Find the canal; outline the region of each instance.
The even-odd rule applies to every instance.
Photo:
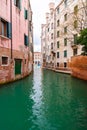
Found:
[[[66,74],[56,73],[49,70],[41,70],[37,68],[30,76],[22,80],[16,82],[1,86],[0,91],[0,130],[87,130],[87,82],[82,80],[76,79]]]

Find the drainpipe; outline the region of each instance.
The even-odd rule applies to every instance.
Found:
[[[11,63],[12,61],[13,56],[12,43],[12,0],[10,0],[10,16],[11,28]]]
[[[30,44],[29,31],[29,0],[28,1],[28,40],[29,44]],[[28,66],[29,68],[30,58],[30,45],[28,47]],[[30,67],[29,70],[30,72]]]

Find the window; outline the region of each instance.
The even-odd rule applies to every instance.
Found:
[[[67,27],[64,27],[64,33],[67,33]]]
[[[54,56],[52,56],[52,60],[54,60]]]
[[[57,58],[59,58],[59,52],[57,52]]]
[[[51,23],[51,29],[53,29],[53,23]]]
[[[74,23],[74,28],[76,29],[78,26],[77,20],[75,20]]]
[[[57,31],[57,37],[59,37],[59,31]]]
[[[77,42],[77,34],[75,34],[74,37],[74,44],[78,43]]]
[[[3,20],[1,20],[1,35],[6,36],[7,36],[7,22]]]
[[[64,38],[64,46],[67,46],[67,38]]]
[[[57,12],[59,15],[59,8],[57,8]]]
[[[57,67],[59,67],[59,62],[57,62]]]
[[[49,29],[48,27],[48,31],[49,33]]]
[[[67,6],[67,0],[64,0],[64,4],[66,8]]]
[[[28,19],[28,12],[24,7],[24,18],[27,19]]]
[[[64,53],[64,57],[67,57],[67,51],[65,49]]]
[[[0,34],[6,37],[11,38],[12,32],[11,23],[8,22],[3,19],[1,19],[0,24],[1,28],[0,29]]]
[[[24,34],[24,45],[27,46],[28,46],[29,42],[28,44],[28,36]]]
[[[64,63],[64,67],[66,68],[67,67],[67,63],[65,61]]]
[[[57,27],[58,27],[60,23],[59,24],[59,20],[57,20]]]
[[[67,21],[67,14],[65,14],[64,17],[64,21]]]
[[[50,56],[48,56],[48,60],[50,60]]]
[[[57,41],[57,48],[59,48],[59,41]]]
[[[53,43],[51,43],[51,49],[53,49]]]
[[[2,65],[7,65],[8,63],[8,57],[2,56]]]
[[[74,56],[77,55],[77,48],[73,49],[73,54]]]
[[[14,0],[14,5],[20,9],[21,9],[21,0]]]
[[[78,11],[78,6],[77,4],[74,8],[74,14],[77,15]]]
[[[49,49],[49,44],[48,46],[48,51]]]
[[[37,61],[35,61],[35,64],[37,64]]]
[[[51,39],[53,39],[53,32],[51,35]]]
[[[7,23],[7,36],[8,38],[12,38],[12,24],[8,22]]]

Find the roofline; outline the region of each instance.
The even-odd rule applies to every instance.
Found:
[[[55,9],[59,7],[64,1],[65,0],[62,0],[56,7]]]

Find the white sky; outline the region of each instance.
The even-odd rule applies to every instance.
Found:
[[[45,15],[47,11],[48,13],[49,9],[49,3],[52,1],[54,2],[55,0],[30,0],[30,2],[33,14],[33,28],[34,26],[33,30],[34,42],[34,51],[41,51],[41,38],[40,40],[41,32],[41,24],[45,23]],[[59,0],[56,0],[57,1]]]

